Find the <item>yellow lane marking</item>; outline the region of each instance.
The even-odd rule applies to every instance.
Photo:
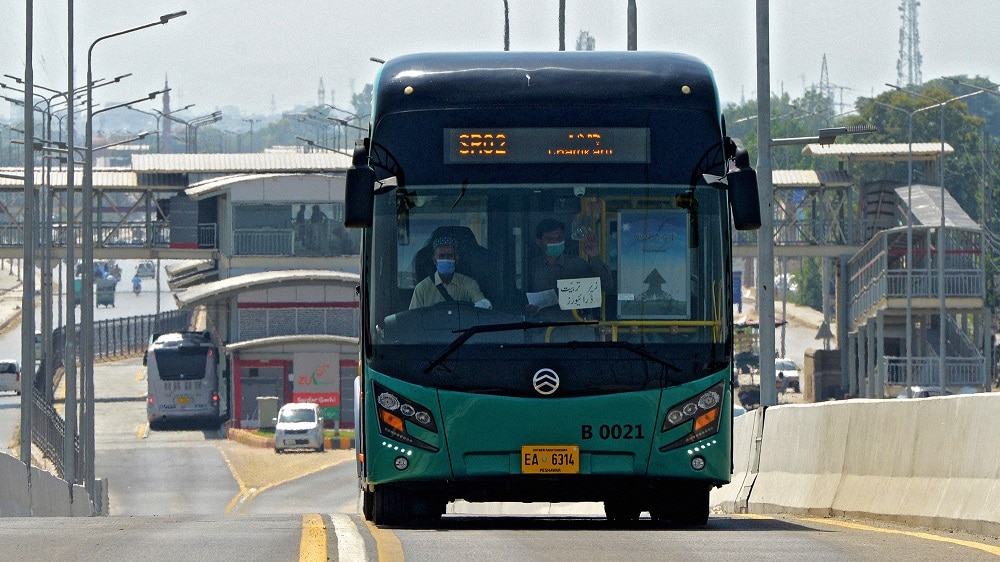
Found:
[[[339,460],[287,478],[269,483],[263,486],[250,488],[242,481],[233,463],[220,444],[216,442],[216,447],[219,451],[231,472],[241,491],[235,496],[234,496],[225,509],[223,513],[228,514],[232,513],[236,506],[242,503],[244,508],[258,495],[263,492],[270,489],[281,485],[322,471],[347,461],[348,459]]]
[[[403,562],[405,559],[401,543],[397,536],[390,530],[378,528],[369,521],[365,520],[365,524],[375,541],[377,546],[377,555],[379,562]]]
[[[250,491],[240,477],[233,465],[231,460],[221,446],[215,444],[227,465],[234,479],[237,483],[240,490],[238,494],[232,498],[224,510],[224,514],[230,514],[242,499],[250,493]]]
[[[136,375],[134,380],[135,382],[139,382],[145,379],[146,371],[144,370],[139,370]]]
[[[136,439],[139,440],[145,439],[148,435],[149,426],[147,422],[146,424],[142,424],[137,427]]]
[[[323,521],[322,517],[318,514],[304,514],[302,521],[302,532],[300,541],[299,562],[323,561],[327,561],[327,539],[326,526]]]
[[[995,555],[1000,555],[1000,547],[969,541],[940,536],[928,533],[914,532],[880,528],[851,522],[827,519],[813,518],[802,518],[802,520],[820,524],[826,524],[859,530],[892,534],[900,534],[928,540],[954,544],[980,550]]]
[[[737,514],[731,514],[738,517],[750,519],[765,520],[771,520],[775,518],[759,514],[745,513],[739,513]]]

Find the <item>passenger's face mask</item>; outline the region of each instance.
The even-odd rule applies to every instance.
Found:
[[[554,244],[546,244],[546,251],[547,255],[553,258],[557,258],[564,252],[565,246],[565,242],[562,242]]]
[[[455,273],[455,260],[445,259],[437,259],[436,264],[437,272],[442,275],[449,275]]]

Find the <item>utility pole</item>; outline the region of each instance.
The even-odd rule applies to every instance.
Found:
[[[23,370],[31,374],[21,378],[21,419],[20,460],[25,463],[28,473],[28,484],[30,489],[31,447],[31,409],[34,402],[35,362],[34,328],[35,324],[35,288],[34,259],[38,212],[34,181],[34,149],[35,139],[33,91],[33,0],[26,0],[25,12],[26,24],[24,87],[25,94],[24,113],[24,203],[23,220],[24,232],[23,251],[21,353]]]
[[[627,25],[628,29],[627,34],[627,50],[632,51],[637,51],[637,9],[635,0],[628,0],[627,11]]]

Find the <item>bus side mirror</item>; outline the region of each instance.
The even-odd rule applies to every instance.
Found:
[[[345,226],[351,228],[367,228],[372,226],[372,219],[374,204],[374,196],[375,172],[368,162],[368,149],[363,140],[359,140],[355,148],[351,167],[347,170],[345,186]]]
[[[729,172],[726,177],[729,185],[729,194],[735,229],[740,230],[758,230],[761,226],[761,213],[756,173],[751,167]]]
[[[759,195],[756,172],[751,168],[748,152],[740,139],[727,137],[723,140],[726,158],[729,163],[726,176],[734,225],[737,230],[756,230],[760,228],[762,222]]]

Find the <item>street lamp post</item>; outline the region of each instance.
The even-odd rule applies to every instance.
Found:
[[[318,144],[317,142],[300,136],[296,136],[295,138],[305,143],[309,146],[317,148],[323,150],[351,156],[351,154],[343,151]]]
[[[342,136],[344,141],[345,149],[349,144],[347,138],[347,134],[346,129],[350,128],[359,131],[363,133],[367,133],[368,129],[354,125],[350,123],[346,120],[332,117],[327,117],[327,119],[334,122],[338,124],[345,129],[344,133]]]
[[[160,127],[160,119],[167,116],[186,110],[194,106],[196,104],[191,104],[179,109],[167,112],[160,112],[154,109],[153,112],[149,112],[130,106],[127,107],[128,109],[154,117],[156,121],[157,141],[157,153],[161,153],[161,148],[160,139],[162,131]]]
[[[188,151],[198,154],[197,141],[198,128],[202,126],[220,121],[222,118],[222,111],[215,111],[213,113],[193,119],[188,123],[188,127],[193,131],[188,140]]]
[[[907,237],[906,272],[906,301],[905,324],[906,360],[906,387],[913,386],[912,366],[913,354],[912,296],[913,288],[912,284],[913,256],[912,186],[913,182],[913,119],[916,114],[929,108],[925,107],[912,111],[871,99],[872,103],[907,114],[908,124],[908,134],[907,138],[908,152],[907,168],[908,172],[907,185]],[[873,391],[870,384],[868,391]]]
[[[34,233],[35,221],[32,216],[35,206],[33,138],[34,134],[34,110],[30,102],[33,92],[33,5],[30,0],[26,2],[25,79],[25,101],[23,118],[26,142],[24,152],[24,229],[25,233],[23,247],[22,325],[21,336],[22,347],[21,354],[23,367],[33,374],[35,357],[33,328],[35,319],[34,310]],[[33,401],[33,377],[22,377],[21,384],[22,402],[20,412],[22,436],[20,446],[20,460],[24,463],[27,470],[28,485],[30,489],[31,465],[31,405]]]
[[[367,114],[360,115],[350,111],[328,104],[323,103],[325,106],[342,113],[346,114],[347,120],[330,117],[328,115],[327,119],[328,119],[342,125],[346,125],[351,120],[353,120],[360,123],[362,119],[371,115]],[[348,144],[345,130],[343,137],[343,147],[345,150],[349,150],[350,145]],[[336,142],[334,146],[341,147],[341,143]],[[367,129],[356,127],[362,131],[367,132]]]
[[[945,174],[944,165],[945,149],[944,130],[945,106],[951,102],[984,93],[980,91],[951,98],[943,101],[921,94],[910,92],[892,84],[886,85],[911,96],[937,102],[933,105],[920,109],[923,110],[937,107],[941,108],[940,117],[940,141],[941,147],[939,160],[940,190],[940,224],[938,232],[938,270],[939,316],[939,353],[938,368],[939,386],[943,395],[945,391],[947,375],[946,354],[947,332],[947,309],[945,285],[946,247],[947,240],[945,232],[946,221],[945,202]]]
[[[94,241],[93,214],[94,207],[93,194],[93,77],[92,67],[93,50],[101,41],[166,23],[175,18],[185,15],[186,10],[161,16],[157,21],[98,37],[90,44],[87,54],[87,113],[85,137],[86,142],[82,198],[83,225],[81,319],[81,374],[83,411],[81,417],[81,447],[84,460],[84,483],[92,502],[95,500],[94,447],[94,391],[93,368],[94,339],[93,326],[93,253]]]
[[[250,148],[248,152],[254,152],[254,143],[253,139],[254,127],[255,122],[259,122],[261,120],[250,118],[246,118],[241,121],[249,122],[250,126],[250,131],[249,129],[250,137]]]

